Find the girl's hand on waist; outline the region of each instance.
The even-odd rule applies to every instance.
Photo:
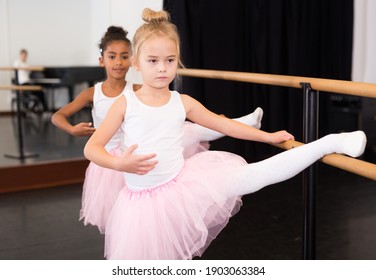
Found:
[[[144,175],[156,167],[154,166],[159,162],[156,160],[151,160],[156,157],[156,154],[138,155],[134,155],[133,152],[137,149],[138,145],[134,144],[128,148],[125,148],[123,153],[121,157],[116,158],[117,161],[116,166],[116,170],[124,172],[137,174],[140,175]]]
[[[70,134],[74,136],[90,136],[94,133],[96,129],[93,127],[91,122],[82,122],[72,126],[72,128]]]

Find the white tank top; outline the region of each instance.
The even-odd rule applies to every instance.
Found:
[[[139,144],[134,154],[144,154],[157,153],[156,159],[158,163],[154,169],[145,175],[140,175],[129,173],[124,173],[125,179],[129,188],[138,190],[158,186],[168,182],[177,176],[184,164],[182,143],[183,133],[183,125],[186,117],[185,110],[178,92],[172,90],[170,99],[167,104],[158,107],[154,107],[146,105],[139,100],[133,91],[127,90],[125,93],[127,104],[125,119],[122,126],[124,133],[124,146],[128,147],[134,144]]]
[[[94,85],[93,107],[91,113],[92,113],[93,123],[95,128],[99,127],[103,121],[109,109],[116,100],[124,94],[125,90],[129,89],[133,90],[133,83],[127,82],[125,87],[122,92],[122,93],[115,97],[109,97],[104,94],[102,90],[102,86],[103,82],[100,82]],[[120,128],[108,143],[105,148],[108,152],[116,148],[120,145],[123,138],[121,129]]]

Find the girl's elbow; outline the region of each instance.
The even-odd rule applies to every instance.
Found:
[[[51,117],[51,120],[52,124],[56,126],[57,124],[57,116],[55,112]]]
[[[84,150],[83,150],[85,158],[88,158],[86,159],[91,160],[91,145],[87,143],[86,144],[84,147]]]

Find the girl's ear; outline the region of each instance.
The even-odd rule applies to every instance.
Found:
[[[104,66],[104,61],[103,56],[100,56],[98,60],[99,60],[99,66],[104,67],[105,65]]]
[[[139,67],[134,57],[132,55],[131,60],[131,66],[137,71],[139,71]]]

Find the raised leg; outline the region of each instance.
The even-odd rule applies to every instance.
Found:
[[[364,151],[366,143],[366,136],[363,131],[355,131],[355,132],[335,134],[328,135],[315,141],[281,153],[262,161],[243,166],[237,173],[229,176],[227,184],[228,196],[239,196],[255,192],[266,186],[290,179],[327,154],[336,153],[345,154],[354,157],[360,156]]]

